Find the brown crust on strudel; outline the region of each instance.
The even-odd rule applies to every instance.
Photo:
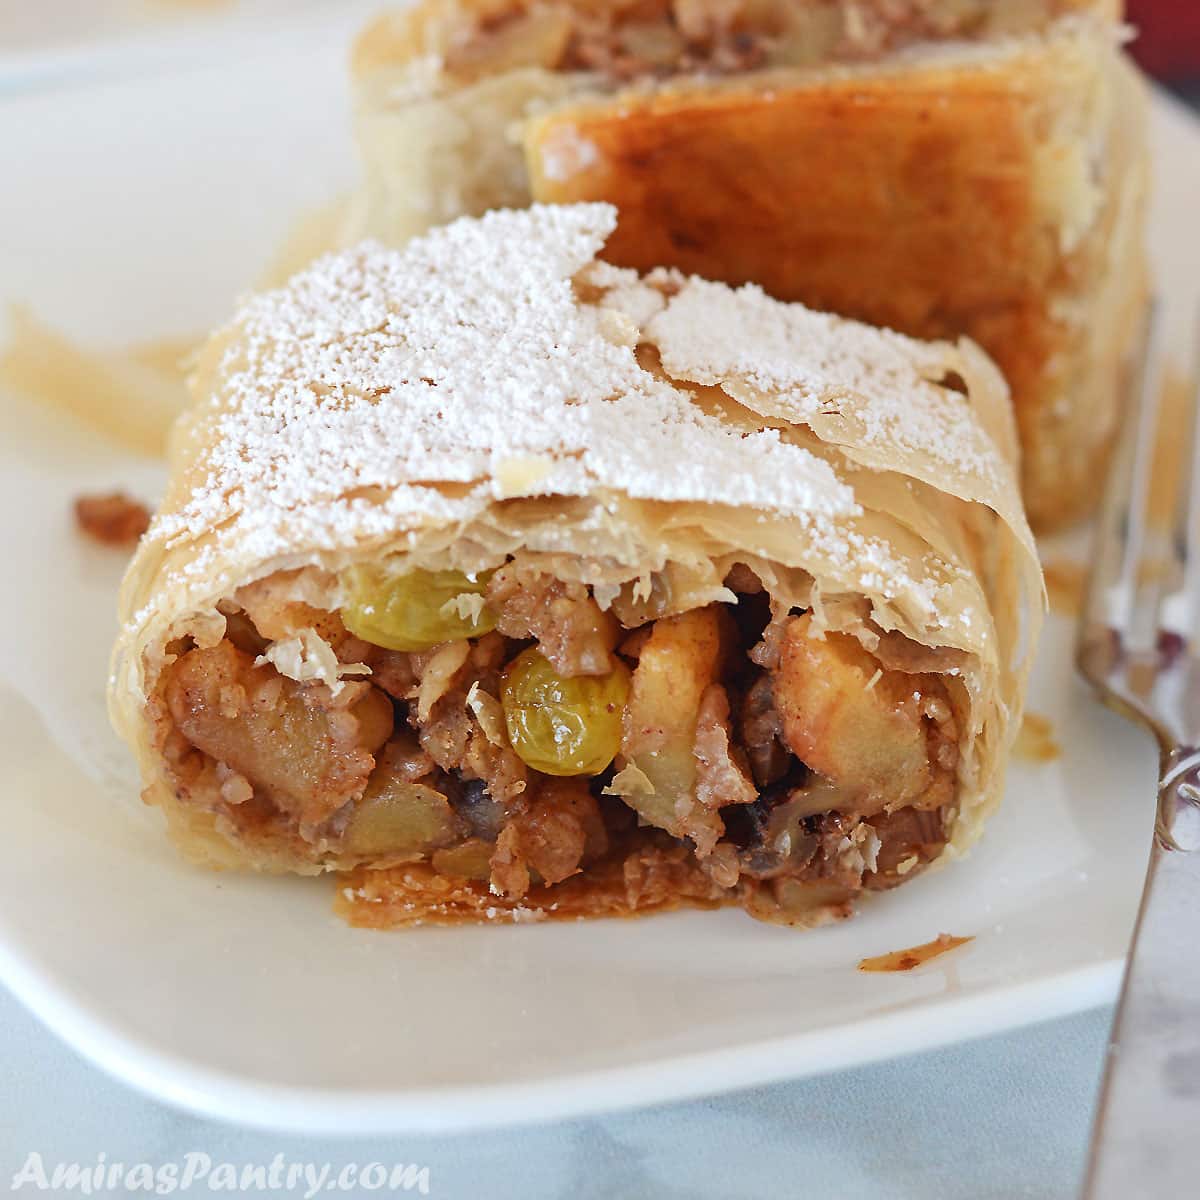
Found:
[[[445,925],[479,921],[522,923],[547,920],[640,916],[687,907],[714,908],[737,902],[735,895],[715,885],[683,847],[648,844],[614,857],[552,887],[535,887],[517,900],[494,894],[485,882],[440,875],[428,864],[412,864],[384,870],[358,870],[342,878],[334,909],[354,926],[383,929],[426,924]]]
[[[426,2],[371,25],[356,47],[360,139],[368,168],[354,232],[400,243],[429,224],[498,206],[601,199],[618,205],[622,219],[605,257],[640,270],[666,265],[732,283],[756,282],[769,293],[923,337],[972,336],[998,361],[1012,389],[1023,451],[1023,492],[1032,522],[1042,531],[1068,523],[1093,507],[1148,291],[1141,232],[1147,175],[1143,87],[1121,52],[1120,6],[1112,0],[972,6],[915,1],[785,6],[825,20],[807,51],[784,36],[770,53],[754,53],[788,24],[773,3],[622,3]],[[565,14],[571,35],[540,36],[533,26]],[[682,47],[659,62],[664,27]],[[524,23],[530,45],[522,55],[509,44]]]
[[[1116,420],[1123,364],[1133,348],[1146,291],[1138,226],[1145,191],[1141,88],[1111,48],[1098,41],[1099,61],[1082,65],[1075,54],[1037,51],[992,68],[936,67],[775,85],[756,77],[707,90],[689,87],[562,106],[526,126],[526,146],[533,199],[554,204],[603,199],[619,207],[620,222],[604,253],[613,262],[643,270],[664,264],[733,284],[756,283],[772,295],[930,339],[968,334],[992,355],[1010,384],[1024,452],[1023,490],[1032,521],[1043,530],[1069,522],[1091,509]],[[1102,184],[1092,182],[1082,146],[1059,146],[1061,179],[1054,181],[1046,134],[1066,114],[1100,104],[1121,108],[1110,129],[1097,125],[1108,159]],[[1087,231],[1069,246],[1072,225]]]

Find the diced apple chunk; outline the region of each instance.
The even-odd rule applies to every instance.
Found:
[[[789,619],[783,636],[779,664],[773,678],[774,701],[782,721],[784,742],[802,762],[838,786],[845,806],[870,811],[917,801],[933,782],[923,710],[922,677],[881,670],[877,661],[850,635],[830,632],[814,637],[810,614]]]
[[[459,845],[435,852],[432,858],[433,868],[441,875],[484,881],[489,879],[492,870],[490,860],[494,850],[494,844],[479,838],[471,838]]]
[[[722,629],[716,605],[656,621],[640,653],[624,715],[620,764],[622,771],[614,782],[614,790],[621,790],[620,780],[642,777],[639,786],[621,792],[624,801],[637,811],[642,820],[677,837],[692,837],[701,853],[709,852],[724,828],[717,813],[704,808],[696,801],[697,761],[694,753],[698,712],[705,691],[716,679],[722,652]]]
[[[164,697],[177,728],[192,745],[242,775],[303,827],[319,825],[363,792],[374,763],[373,754],[392,732],[392,705],[384,694],[366,684],[349,684],[335,701],[324,685],[302,685],[279,675],[271,666],[255,666],[253,657],[225,640],[213,647],[188,651],[168,669]]]
[[[438,849],[449,846],[466,836],[466,825],[454,810],[446,796],[427,782],[406,777],[406,764],[412,753],[401,743],[389,743],[382,752],[362,798],[356,805],[345,832],[343,844],[345,850],[355,855],[423,857]]]

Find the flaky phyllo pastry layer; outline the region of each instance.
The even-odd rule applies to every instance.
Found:
[[[184,853],[202,863],[276,870],[349,872],[338,901],[362,924],[619,913],[735,902],[760,918],[799,925],[848,912],[860,893],[888,888],[969,847],[998,799],[1042,602],[1041,580],[1014,479],[1014,435],[1002,378],[971,342],[928,344],[668,271],[639,275],[595,260],[616,219],[611,207],[587,204],[495,213],[438,230],[396,252],[369,244],[321,260],[281,290],[251,298],[201,354],[192,407],[173,433],[171,488],[127,575],[111,693],[112,717],[141,760],[147,801],[161,807]]]
[[[1012,391],[1021,443],[1024,496],[1034,524],[1049,528],[1087,511],[1116,421],[1124,363],[1135,340],[1146,292],[1141,233],[1146,171],[1143,88],[1123,54],[1120,0],[418,0],[376,20],[359,37],[354,56],[358,138],[366,170],[347,237],[373,236],[393,244],[453,217],[535,202],[604,201],[618,206],[620,221],[603,254],[610,262],[644,271],[664,265],[731,283],[756,282],[770,294],[926,338],[972,337],[998,362]]]

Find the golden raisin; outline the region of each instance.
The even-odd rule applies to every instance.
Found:
[[[595,775],[606,769],[621,747],[622,714],[630,689],[630,672],[618,659],[609,675],[562,677],[536,648],[526,650],[507,667],[502,683],[501,698],[509,738],[515,752],[529,767],[553,776]]]
[[[354,566],[343,573],[342,580],[349,599],[341,614],[346,628],[357,637],[378,646],[397,651],[421,651],[443,643],[479,636],[495,628],[495,616],[482,598],[491,572],[482,573],[473,579],[454,570],[428,571],[417,569],[399,575],[376,566]]]

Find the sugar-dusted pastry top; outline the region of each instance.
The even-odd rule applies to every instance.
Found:
[[[748,438],[696,410],[687,393],[641,368],[633,352],[640,330],[622,309],[658,312],[666,299],[627,271],[619,276],[629,292],[611,309],[578,302],[571,280],[594,256],[614,223],[613,209],[596,205],[499,214],[451,225],[397,252],[370,245],[324,258],[283,288],[251,300],[234,320],[238,334],[220,368],[221,441],[209,455],[209,480],[162,530],[205,529],[235,504],[253,521],[254,511],[304,505],[314,520],[333,522],[354,489],[416,483],[402,498],[414,511],[444,512],[447,496],[429,484],[460,484],[499,496],[504,465],[543,455],[543,476],[523,491],[575,495],[603,485],[640,497],[750,504],[782,512],[835,514],[852,510],[853,498],[822,462],[768,430]],[[728,455],[735,443],[741,472],[730,472]]]
[[[201,356],[197,403],[175,434],[175,485],[148,538],[170,549],[197,543],[185,571],[195,580],[218,558],[263,561],[296,549],[327,550],[449,521],[469,522],[495,503],[518,496],[594,497],[731,507],[800,523],[813,553],[837,567],[845,587],[912,595],[931,614],[940,588],[962,582],[960,564],[934,554],[898,557],[886,539],[871,534],[851,476],[860,466],[893,473],[952,497],[990,507],[1027,543],[1011,459],[1013,438],[1002,381],[986,358],[971,344],[926,343],[768,299],[756,288],[733,289],[660,271],[644,278],[593,260],[616,221],[612,207],[596,204],[495,213],[443,227],[395,252],[369,243],[322,259],[282,288],[250,299]]]

